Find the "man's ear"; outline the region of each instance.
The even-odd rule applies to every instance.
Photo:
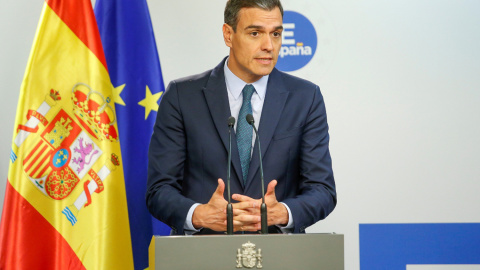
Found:
[[[232,47],[233,29],[231,26],[225,23],[224,22],[222,29],[223,33],[224,41],[226,45],[227,46],[231,48]]]

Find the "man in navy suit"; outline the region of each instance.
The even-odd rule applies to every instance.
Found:
[[[281,72],[274,68],[281,46],[283,9],[279,0],[228,0],[225,10],[224,39],[230,50],[229,56],[211,71],[170,82],[160,104],[149,151],[147,205],[152,215],[172,228],[172,234],[203,233],[221,233],[226,231],[226,196],[224,179],[227,175],[227,162],[229,135],[227,120],[231,115],[238,119],[232,137],[232,169],[231,184],[234,213],[234,231],[255,232],[260,230],[260,207],[261,189],[258,148],[254,134],[238,116],[248,112],[252,114],[259,131],[265,179],[268,183],[265,199],[267,204],[269,232],[283,232],[304,233],[305,228],[326,217],[336,206],[336,193],[329,149],[329,136],[324,102],[318,86],[310,82]]]

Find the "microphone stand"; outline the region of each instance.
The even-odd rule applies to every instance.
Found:
[[[231,168],[231,144],[232,139],[231,130],[233,127],[235,123],[235,118],[231,116],[228,118],[229,136],[229,145],[228,158],[227,181],[228,203],[226,208],[227,218],[227,235],[233,235],[233,207],[231,201],[231,190],[230,186]]]
[[[253,128],[255,132],[256,136],[256,141],[258,145],[259,153],[260,170],[261,182],[262,194],[261,215],[261,234],[268,234],[268,230],[267,211],[267,207],[265,201],[265,193],[264,182],[263,165],[261,152],[260,141],[258,133],[256,128],[254,124],[254,119],[252,115],[251,114],[247,114],[246,116],[246,120]]]

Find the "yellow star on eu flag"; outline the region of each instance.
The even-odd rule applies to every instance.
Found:
[[[137,103],[145,108],[145,120],[147,119],[149,114],[152,110],[154,111],[158,111],[158,101],[163,93],[164,92],[160,92],[152,95],[152,94],[148,86],[147,84],[146,88],[146,92],[145,97],[146,98],[141,101]]]
[[[114,88],[113,91],[113,99],[115,103],[121,105],[125,106],[126,105],[124,101],[123,100],[120,95],[126,85],[127,84],[124,84]]]

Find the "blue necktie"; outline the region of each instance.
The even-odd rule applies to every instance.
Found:
[[[236,132],[237,138],[237,144],[239,152],[242,170],[243,178],[244,186],[247,180],[250,162],[251,157],[252,135],[253,130],[252,126],[247,123],[246,118],[246,114],[252,114],[251,98],[255,89],[252,84],[248,84],[242,89],[243,95],[243,102],[241,108],[239,112]]]

